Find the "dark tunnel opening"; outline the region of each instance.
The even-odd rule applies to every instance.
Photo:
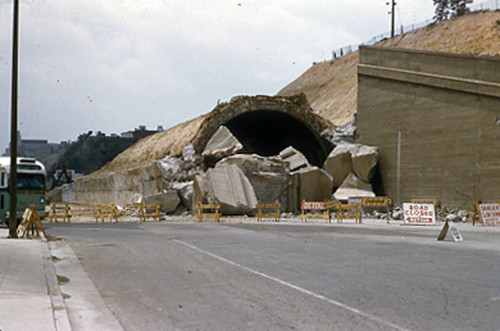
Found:
[[[242,153],[254,153],[264,156],[271,156],[276,155],[288,146],[292,146],[303,153],[310,163],[319,167],[322,167],[325,160],[333,146],[330,142],[316,134],[303,122],[291,116],[279,111],[270,111],[253,111],[244,113],[233,118],[224,124],[243,145]]]

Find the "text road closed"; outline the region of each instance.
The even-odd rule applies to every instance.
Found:
[[[404,220],[405,224],[435,224],[435,210],[433,204],[406,203],[403,204],[404,216]]]

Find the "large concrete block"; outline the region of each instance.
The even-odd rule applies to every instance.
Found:
[[[181,201],[178,194],[176,190],[166,190],[168,191],[147,196],[145,196],[143,200],[145,204],[152,205],[158,202],[161,206],[161,211],[166,213],[170,213],[174,211],[177,207]]]
[[[194,177],[193,184],[193,194],[192,199],[191,210],[195,211],[198,204],[198,203],[202,203],[206,202],[205,200],[207,192],[207,190],[205,186],[205,175],[197,175]]]
[[[367,182],[370,182],[372,178],[378,158],[378,151],[376,147],[373,147],[359,144],[341,143],[334,148],[327,158],[323,167],[334,179],[334,186],[336,187],[340,186],[350,172],[354,172],[359,178]]]
[[[317,167],[311,167],[303,169],[296,172],[299,176],[299,200],[316,201],[322,201],[326,199],[329,199],[332,194],[333,188],[333,178],[324,170]]]
[[[235,165],[229,164],[223,164],[207,171],[204,183],[207,189],[207,200],[212,203],[220,203],[222,214],[246,214],[255,210],[257,202],[255,192],[250,182],[243,172]]]
[[[227,127],[221,126],[216,132],[210,139],[205,147],[204,152],[203,150],[202,155],[215,155],[220,157],[234,154],[243,148],[243,146],[240,142],[231,132]]]
[[[378,148],[376,147],[358,144],[357,143],[357,148],[353,151],[351,155],[353,168],[354,172],[357,176],[357,177],[366,182],[370,182],[373,176],[375,168],[377,164],[378,160]]]
[[[352,166],[351,151],[354,144],[340,144],[335,147],[331,152],[324,163],[323,167],[333,178],[333,183],[334,187],[339,187],[344,180],[347,176],[352,170]]]
[[[289,167],[290,171],[295,171],[299,169],[309,167],[310,165],[306,157],[299,151],[291,146],[289,146],[279,153],[279,156],[285,161],[289,163]]]
[[[177,191],[183,205],[190,209],[192,208],[192,204],[194,191],[193,190],[193,181],[188,181],[190,182],[177,182],[172,184],[172,188],[176,190]]]
[[[288,166],[289,163],[276,157],[265,157],[254,154],[252,155],[241,154],[228,157],[220,161],[217,166],[228,164],[233,164],[238,166],[248,178],[254,189],[257,199],[264,203],[272,203],[278,200],[282,206],[282,211],[293,211],[294,205],[288,205],[288,191],[292,180]]]
[[[361,180],[352,173],[350,173],[345,179],[341,186],[337,189],[333,195],[334,199],[341,200],[348,200],[349,198],[364,197],[375,197],[375,193],[374,195],[371,184],[365,182]]]

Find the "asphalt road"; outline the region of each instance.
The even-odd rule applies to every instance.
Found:
[[[49,234],[65,238],[59,245],[68,244],[109,308],[125,330],[380,330],[401,329],[424,330],[500,330],[500,231],[489,231],[476,228],[462,232],[466,240],[460,243],[435,241],[440,228],[405,227],[397,225],[307,224],[258,224],[247,223],[179,223],[59,224],[47,226]]]

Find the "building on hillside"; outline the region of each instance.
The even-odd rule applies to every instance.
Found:
[[[147,130],[145,125],[141,125],[137,128],[136,128],[132,131],[128,131],[121,133],[120,137],[125,138],[136,138],[141,139],[159,132],[163,131],[163,127],[160,125],[158,125],[157,130]]]
[[[372,46],[361,46],[358,72],[358,97],[357,124],[358,142],[378,146],[380,155],[379,163],[380,177],[377,190],[390,196],[399,203],[407,201],[413,197],[438,197],[445,205],[470,209],[476,200],[490,201],[500,199],[500,55],[457,54]]]
[[[45,139],[22,139],[20,132],[18,132],[18,155],[28,157],[32,157],[38,159],[42,159],[47,156],[53,154],[61,155],[66,151],[70,144],[71,143],[65,141],[58,143],[50,143]],[[3,156],[10,156],[10,147],[7,147]]]

